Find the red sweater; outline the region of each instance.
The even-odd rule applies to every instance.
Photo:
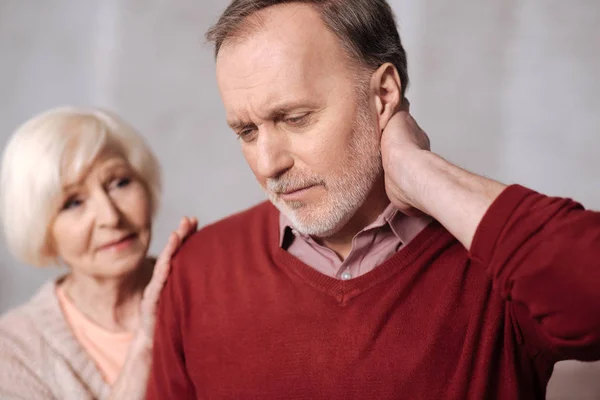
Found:
[[[345,282],[322,275],[278,247],[278,211],[268,202],[205,228],[189,239],[177,255],[161,299],[148,397],[152,399],[442,399],[542,399],[555,361],[570,358],[590,360],[600,359],[600,213],[586,211],[572,200],[546,197],[519,186],[510,186],[491,206],[476,232],[470,255],[440,224],[433,222],[402,250],[368,274]]]

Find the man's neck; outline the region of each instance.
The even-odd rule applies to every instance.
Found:
[[[353,238],[361,231],[376,220],[379,215],[381,215],[390,203],[390,201],[385,191],[385,187],[383,181],[377,183],[363,204],[357,211],[344,227],[333,235],[325,238],[314,238],[318,243],[334,251],[339,256],[341,260],[345,260],[351,251]]]

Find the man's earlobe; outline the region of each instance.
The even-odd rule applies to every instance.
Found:
[[[375,97],[375,103],[378,116],[379,114],[380,116],[383,111],[383,107],[384,107],[382,103],[381,98],[378,96]]]

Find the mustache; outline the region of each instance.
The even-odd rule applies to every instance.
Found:
[[[269,178],[266,183],[268,190],[274,193],[285,193],[302,189],[310,186],[325,185],[325,181],[321,178],[317,176],[312,176],[290,175],[287,174],[276,178]]]

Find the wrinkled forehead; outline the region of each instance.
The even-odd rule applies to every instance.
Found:
[[[243,104],[252,103],[259,109],[281,97],[291,97],[293,101],[306,96],[314,97],[331,91],[333,85],[339,84],[338,80],[348,78],[349,72],[347,57],[334,33],[329,30],[321,20],[320,15],[312,7],[305,5],[294,5],[263,10],[267,15],[261,15],[261,23],[255,25],[252,31],[246,32],[244,36],[224,43],[217,58],[217,80],[223,101],[227,109],[237,109]]]

